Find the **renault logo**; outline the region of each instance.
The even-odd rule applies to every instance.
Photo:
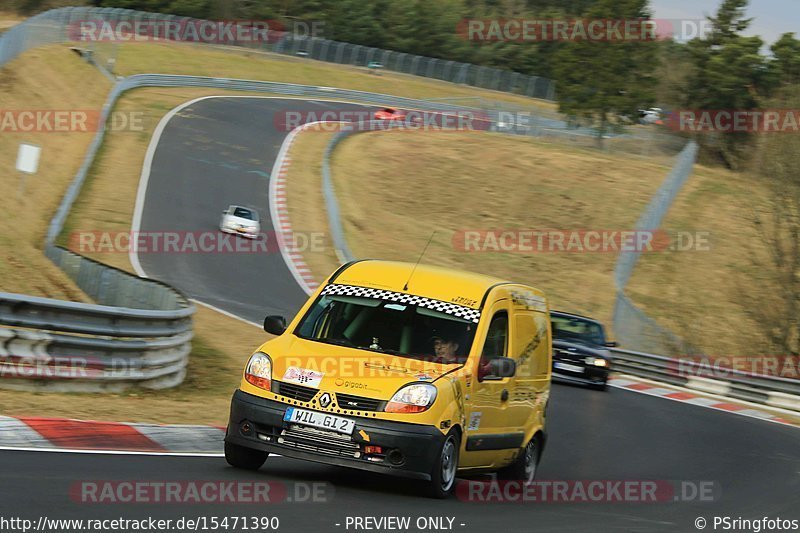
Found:
[[[332,398],[330,394],[326,392],[325,391],[320,397],[319,401],[321,406],[325,408],[327,408],[332,402]]]

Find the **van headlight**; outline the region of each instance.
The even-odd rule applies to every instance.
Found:
[[[590,356],[585,358],[585,363],[590,366],[607,367],[608,365],[608,360],[598,357],[594,357]]]
[[[435,400],[437,395],[437,390],[434,385],[427,383],[415,383],[403,387],[396,392],[385,407],[385,412],[394,413],[417,413],[425,411],[431,407]]]
[[[245,370],[245,380],[249,383],[259,388],[269,391],[271,390],[271,381],[272,363],[268,355],[262,352],[257,352],[252,355],[247,364]]]

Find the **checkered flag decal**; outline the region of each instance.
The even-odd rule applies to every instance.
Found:
[[[322,295],[336,295],[372,298],[413,305],[433,310],[476,323],[480,320],[480,311],[475,309],[451,303],[419,296],[378,289],[369,288],[357,286],[337,284],[330,284],[322,291]]]

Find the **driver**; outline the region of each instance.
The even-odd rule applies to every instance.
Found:
[[[460,345],[455,340],[438,336],[433,337],[434,352],[437,358],[442,360],[445,364],[458,363],[457,351]]]

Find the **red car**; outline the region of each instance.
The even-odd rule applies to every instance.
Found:
[[[393,108],[385,108],[378,111],[374,114],[374,120],[383,120],[402,121],[406,119],[406,112]]]

